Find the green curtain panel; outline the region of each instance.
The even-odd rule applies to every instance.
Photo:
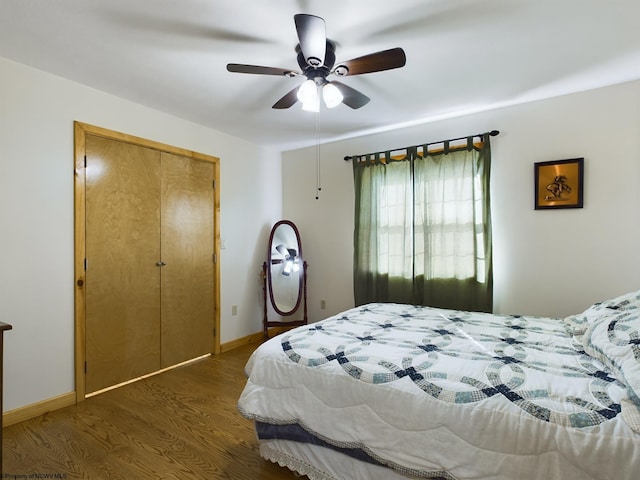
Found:
[[[474,144],[471,136],[464,147],[451,148],[446,141],[443,148],[429,153],[428,147],[408,147],[399,158],[388,152],[374,154],[363,161],[361,156],[353,159],[355,195],[354,266],[354,293],[356,306],[371,302],[395,302],[455,309],[492,312],[493,302],[492,250],[489,186],[491,158],[489,135],[481,135],[481,142]]]

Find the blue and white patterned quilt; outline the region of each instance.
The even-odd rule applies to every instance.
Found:
[[[248,383],[239,401],[239,409],[246,418],[278,425],[295,424],[336,447],[361,449],[377,461],[407,475],[422,478],[441,477],[455,479],[640,479],[640,436],[623,419],[622,406],[628,398],[626,386],[601,362],[588,355],[562,320],[525,316],[504,316],[393,304],[370,304],[347,311],[323,321],[289,331],[263,344],[247,363]]]

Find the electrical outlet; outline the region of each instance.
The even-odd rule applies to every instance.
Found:
[[[326,310],[326,300],[322,299],[320,303],[320,308],[324,310],[325,308]]]
[[[233,316],[237,315],[238,311],[238,306],[236,305],[232,305],[231,310],[231,315]]]

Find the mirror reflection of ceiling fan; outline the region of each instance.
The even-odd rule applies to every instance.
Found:
[[[230,72],[291,77],[305,76],[306,80],[277,101],[272,108],[277,109],[288,109],[298,101],[302,102],[303,109],[318,112],[320,107],[320,90],[326,106],[332,108],[342,103],[353,109],[361,108],[371,99],[359,91],[337,80],[326,80],[331,75],[342,77],[371,73],[403,67],[406,62],[406,55],[402,48],[395,48],[374,53],[336,64],[335,60],[335,44],[326,38],[325,21],[321,17],[305,14],[298,14],[293,17],[299,41],[296,48],[299,71],[273,67],[229,63],[226,68]]]
[[[289,276],[293,272],[298,272],[300,269],[300,259],[298,255],[297,250],[285,247],[285,245],[281,244],[276,247],[276,250],[282,255],[283,259],[283,266],[282,275]]]

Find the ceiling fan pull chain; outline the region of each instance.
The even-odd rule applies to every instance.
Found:
[[[316,135],[317,139],[316,146],[316,195],[315,199],[318,200],[319,198],[319,194],[322,189],[321,184],[321,174],[320,151],[320,111],[318,111],[316,115]]]

